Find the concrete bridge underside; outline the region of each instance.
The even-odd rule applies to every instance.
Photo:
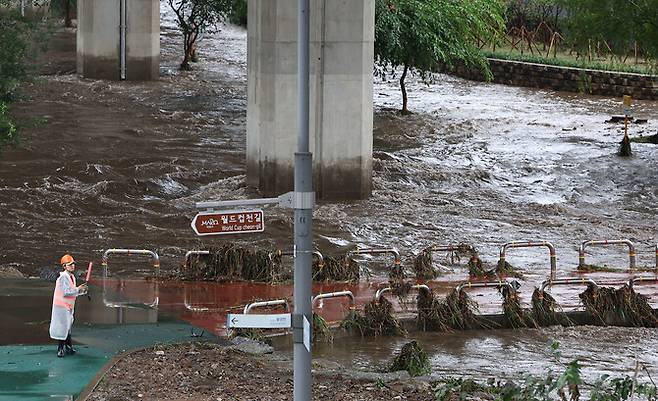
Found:
[[[311,0],[310,65],[310,147],[314,160],[314,185],[319,197],[325,199],[359,199],[368,197],[372,189],[372,126],[374,19],[374,0]],[[247,180],[265,196],[277,195],[293,189],[293,163],[297,134],[297,0],[248,0],[248,97],[247,120]],[[159,76],[159,0],[78,0],[78,73],[88,78],[104,79],[153,80]]]
[[[319,197],[326,199],[359,199],[370,196],[372,184],[372,126],[374,18],[374,0],[311,0],[310,27],[310,146],[314,159],[314,184]],[[271,196],[293,189],[293,156],[296,148],[297,126],[297,0],[249,0],[247,148],[247,177],[250,184],[259,188],[264,196]]]

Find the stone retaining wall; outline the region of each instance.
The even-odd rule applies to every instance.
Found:
[[[490,67],[494,77],[493,82],[513,86],[521,86],[598,95],[621,97],[623,95],[630,95],[635,99],[658,100],[658,76],[630,73],[605,71],[555,66],[489,58]],[[453,73],[468,79],[484,80],[483,74],[460,66]]]

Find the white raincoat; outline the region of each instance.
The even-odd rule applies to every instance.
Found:
[[[49,332],[52,339],[59,340],[65,340],[69,334],[74,320],[74,313],[75,297],[83,294],[77,289],[75,276],[66,271],[62,271],[59,276],[56,283],[55,292],[53,296],[53,302],[50,326]],[[66,297],[72,297],[72,304],[68,307],[56,302],[58,289],[61,291],[61,296]]]

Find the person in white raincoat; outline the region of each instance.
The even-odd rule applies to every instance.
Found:
[[[62,257],[60,261],[64,269],[60,274],[56,282],[53,298],[52,312],[49,332],[52,339],[58,340],[58,347],[57,356],[62,357],[66,354],[74,354],[75,352],[72,346],[71,337],[71,329],[74,319],[75,300],[78,296],[86,294],[87,288],[87,283],[76,287],[76,279],[74,274],[75,268],[75,262],[72,256],[67,254]]]

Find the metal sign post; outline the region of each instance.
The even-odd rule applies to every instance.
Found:
[[[294,191],[275,198],[197,203],[196,207],[211,212],[215,208],[248,205],[276,204],[294,208],[294,312],[291,317],[294,347],[293,351],[294,401],[308,401],[312,399],[311,355],[312,341],[312,308],[311,303],[312,291],[312,223],[315,195],[313,188],[312,155],[309,151],[309,18],[310,11],[309,0],[298,0],[298,99],[299,103],[297,151],[294,155]]]
[[[632,100],[631,96],[627,95],[623,95],[623,100],[624,122],[624,132],[625,140],[628,136],[628,123],[629,117],[631,114],[631,110]]]
[[[292,317],[293,338],[294,348],[293,361],[294,401],[307,401],[312,400],[311,350],[312,344],[310,325],[312,318],[311,300],[312,296],[312,230],[313,204],[304,204],[307,202],[296,202],[294,209],[294,232],[295,246],[294,273],[294,313]],[[299,103],[298,122],[298,149],[294,157],[294,190],[299,196],[314,199],[312,180],[312,155],[309,151],[309,31],[310,10],[309,0],[298,0],[298,99]]]

